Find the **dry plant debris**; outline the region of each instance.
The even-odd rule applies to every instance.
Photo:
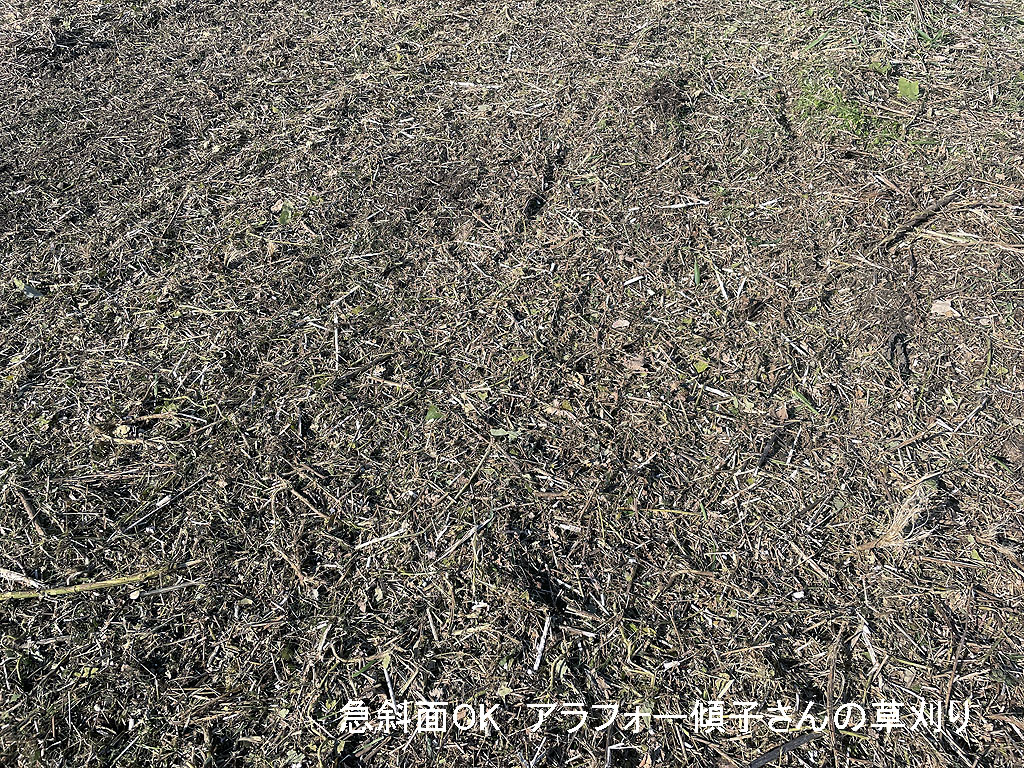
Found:
[[[15,766],[751,766],[1018,766],[1024,763],[1024,548],[1021,465],[1024,460],[1024,10],[1018,2],[966,0],[700,2],[199,0],[9,0],[0,14],[0,592],[0,640],[0,764]],[[976,704],[975,725],[963,739],[880,734],[705,739],[683,732],[619,752],[592,736],[421,737],[384,744],[338,727],[345,701],[439,696],[451,701],[622,701],[678,710],[694,699],[860,701],[914,695]]]

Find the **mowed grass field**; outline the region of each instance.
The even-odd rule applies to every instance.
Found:
[[[130,0],[101,3],[10,0],[0,6],[0,618],[0,764],[7,766],[741,766],[773,764],[819,768],[1020,766],[1024,760],[1024,330],[1024,7],[1000,0],[508,1]],[[880,730],[734,734],[704,733],[685,721],[642,731],[532,731],[530,702],[570,702],[687,713],[694,701],[802,702],[821,712],[839,702],[918,701],[971,703],[964,733]],[[358,699],[497,703],[515,720],[500,733],[350,734],[344,705]]]

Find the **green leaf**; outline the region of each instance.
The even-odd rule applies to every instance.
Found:
[[[802,393],[795,389],[791,389],[791,394],[798,399],[803,406],[815,414],[821,416],[821,414],[809,398]]]
[[[427,423],[433,421],[443,418],[444,414],[435,404],[429,404],[425,419]]]
[[[919,98],[920,90],[919,83],[901,76],[898,81],[898,92],[900,97],[909,101],[915,101]]]
[[[294,212],[294,205],[290,202],[287,201],[282,204],[278,219],[280,225],[287,225],[292,220]]]
[[[803,48],[804,52],[810,51],[824,40],[827,34],[823,32]]]
[[[706,360],[702,358],[698,358],[693,364],[694,369],[698,374],[704,372],[710,367],[710,363]]]

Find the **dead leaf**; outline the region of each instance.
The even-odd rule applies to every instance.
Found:
[[[625,363],[626,370],[636,371],[640,371],[644,369],[645,365],[645,358],[643,354],[638,355],[626,358]]]
[[[952,304],[950,300],[935,300],[931,307],[931,313],[934,315],[945,318],[950,318],[959,317],[960,313],[953,309]]]

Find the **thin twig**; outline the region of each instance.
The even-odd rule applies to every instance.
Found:
[[[106,580],[40,590],[0,593],[0,602],[18,599],[27,599],[62,596],[115,587],[141,582],[167,573],[171,569],[165,566],[135,574]]]
[[[13,484],[11,486],[18,497],[32,525],[38,534],[45,539],[46,536],[45,531],[38,521],[34,506],[31,501],[26,492]]]
[[[816,739],[821,737],[824,733],[811,731],[800,735],[790,741],[771,750],[750,763],[749,768],[762,768],[777,760],[786,754]]]
[[[547,615],[541,637],[539,642],[535,659],[533,666],[531,670],[531,674],[535,674],[538,672],[542,659],[550,627],[551,620],[551,616]]]
[[[893,232],[882,240],[873,248],[871,252],[884,252],[889,250],[914,229],[924,224],[954,200],[961,194],[962,187],[958,187],[918,213],[908,221],[901,225]]]

